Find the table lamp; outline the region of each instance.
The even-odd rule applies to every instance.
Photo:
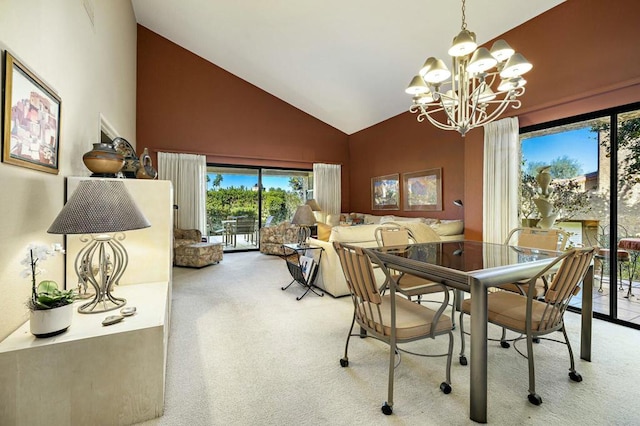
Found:
[[[316,219],[313,213],[312,209],[307,203],[298,207],[291,222],[292,224],[299,225],[298,238],[298,245],[303,247],[306,243],[306,239],[310,237],[311,233],[309,226],[316,224]]]
[[[322,214],[322,210],[321,208],[315,199],[309,199],[305,204],[311,207],[312,210],[317,222],[319,221],[324,222],[324,217],[318,216]],[[321,213],[316,213],[316,212],[320,212]]]
[[[94,179],[81,181],[77,188],[47,231],[53,234],[81,234],[80,240],[87,243],[80,251],[75,259],[74,268],[80,283],[90,283],[95,290],[95,294],[92,300],[80,306],[77,312],[84,313],[97,313],[117,309],[126,304],[126,299],[114,297],[111,292],[114,286],[118,284],[128,264],[128,254],[120,241],[125,239],[124,231],[139,229],[149,227],[150,223],[139,209],[122,181]]]

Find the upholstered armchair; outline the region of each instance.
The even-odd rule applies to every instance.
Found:
[[[282,244],[289,243],[297,243],[299,226],[291,224],[290,222],[283,222],[276,225],[262,227],[260,230],[260,252],[265,254],[276,255],[284,255],[282,248]]]
[[[196,243],[202,242],[202,236],[201,232],[197,229],[180,229],[174,228],[174,249],[181,246]]]
[[[174,228],[174,265],[179,266],[200,268],[206,266],[220,262],[223,256],[222,243],[211,243],[202,241],[202,235],[200,231],[196,229],[180,229]]]

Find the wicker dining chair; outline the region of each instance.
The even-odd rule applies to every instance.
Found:
[[[567,251],[558,257],[529,281],[528,293],[524,295],[508,291],[491,292],[487,296],[487,308],[488,322],[521,334],[516,341],[526,339],[527,355],[522,354],[513,344],[516,350],[528,359],[529,379],[529,389],[528,400],[535,405],[540,405],[542,401],[535,388],[535,372],[533,348],[533,340],[557,331],[562,332],[565,341],[543,338],[567,345],[570,361],[569,376],[571,380],[578,382],[582,381],[581,375],[575,371],[574,355],[564,325],[564,314],[572,297],[580,291],[580,286],[598,248],[589,247]],[[543,299],[538,299],[534,283],[541,277],[551,272],[555,271]],[[465,345],[463,316],[470,313],[471,299],[465,299],[461,305],[460,328],[462,346],[460,356],[465,358]]]
[[[385,415],[392,414],[395,362],[395,358],[402,350],[396,344],[434,337],[441,335],[447,335],[449,339],[448,350],[446,354],[424,355],[427,356],[447,356],[446,380],[440,384],[441,391],[446,394],[451,393],[450,376],[453,347],[452,322],[444,313],[448,303],[448,294],[443,284],[444,299],[437,311],[411,301],[396,294],[397,283],[386,267],[382,266],[389,283],[389,294],[381,295],[373,271],[372,259],[381,264],[373,252],[364,248],[333,242],[334,247],[338,255],[350,292],[354,308],[353,316],[345,347],[344,357],[340,359],[340,366],[345,367],[349,366],[348,349],[351,336],[372,337],[389,344],[388,391],[387,400],[381,408]],[[352,334],[356,322],[363,331],[358,334]]]

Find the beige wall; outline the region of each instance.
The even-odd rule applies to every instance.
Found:
[[[81,159],[83,153],[91,149],[91,144],[99,141],[101,112],[121,135],[135,145],[136,61],[136,24],[130,0],[87,0],[93,6],[94,26],[90,21],[81,0],[0,0],[0,49],[9,51],[59,95],[62,99],[59,174],[55,175],[0,163],[0,340],[26,321],[28,313],[24,304],[29,296],[30,286],[28,279],[20,277],[21,267],[19,262],[23,258],[29,243],[62,243],[64,237],[45,233],[63,205],[64,195],[64,178],[70,176],[85,176],[89,174]],[[42,276],[63,283],[63,256],[59,255],[46,261],[43,267],[48,271]]]

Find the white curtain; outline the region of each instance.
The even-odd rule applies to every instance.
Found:
[[[341,210],[341,166],[334,164],[326,164],[318,163],[313,165],[314,183],[314,197],[318,203],[325,215],[332,214],[339,214]]]
[[[503,243],[510,230],[518,226],[518,198],[520,148],[519,139],[519,126],[517,117],[504,119],[484,125],[484,147],[483,220],[483,240],[487,242]]]
[[[175,227],[183,229],[198,229],[206,236],[206,177],[207,173],[206,164],[206,157],[202,155],[168,153],[158,152],[158,175],[159,179],[172,181],[174,191],[174,201],[178,208],[174,213],[176,214]]]

